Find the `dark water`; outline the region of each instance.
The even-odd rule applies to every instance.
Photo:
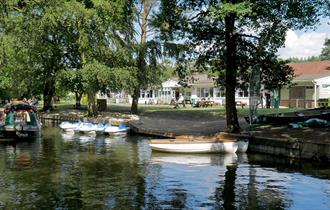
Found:
[[[148,146],[146,137],[132,136],[106,136],[94,139],[83,139],[63,137],[58,129],[53,128],[44,130],[42,138],[21,142],[0,142],[0,209],[330,209],[330,170],[321,166],[303,162],[291,162],[286,159],[260,155],[173,155],[162,153],[152,153]]]

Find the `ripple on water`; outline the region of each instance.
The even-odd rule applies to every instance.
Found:
[[[99,136],[65,135],[55,130],[51,131],[45,130],[43,137],[32,141],[0,144],[0,208],[19,209],[122,209],[221,209],[229,208],[247,209],[299,209],[304,208],[314,209],[318,208],[325,209],[329,207],[330,195],[330,178],[318,178],[319,169],[303,170],[276,159],[265,156],[251,155],[222,154],[184,155],[160,153],[152,152],[145,137],[137,136]]]

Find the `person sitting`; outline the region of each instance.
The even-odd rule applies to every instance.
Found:
[[[5,112],[10,110],[12,105],[12,99],[9,98],[7,102],[4,107]]]
[[[181,92],[178,100],[178,104],[182,104],[183,107],[185,107],[185,101],[183,95],[182,96]]]

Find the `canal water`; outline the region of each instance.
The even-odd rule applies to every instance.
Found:
[[[287,159],[253,154],[233,155],[214,154],[196,155],[183,155],[152,152],[148,146],[147,137],[137,136],[105,136],[93,138],[86,136],[77,136],[63,135],[58,128],[50,128],[43,131],[42,137],[18,142],[2,139],[0,143],[0,209],[314,209],[330,209],[330,169],[321,165],[304,162],[291,161]]]

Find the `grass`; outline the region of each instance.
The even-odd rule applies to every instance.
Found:
[[[139,104],[139,111],[141,115],[150,116],[158,116],[164,118],[185,118],[187,117],[195,119],[204,118],[217,118],[220,116],[225,116],[225,110],[224,106],[220,106],[204,108],[194,108],[188,105],[185,107],[181,107],[174,109],[172,105],[149,105]],[[108,105],[107,112],[130,113],[130,109],[131,105],[129,104],[118,104],[112,103]],[[299,110],[295,108],[282,108],[278,110],[273,108],[269,109],[263,108],[258,108],[258,114],[269,114],[279,112],[293,112]],[[74,101],[69,101],[61,100],[60,102],[55,104],[55,109],[58,110],[72,109],[73,107]],[[240,117],[249,116],[249,107],[242,108],[238,106],[237,108],[238,116]]]

